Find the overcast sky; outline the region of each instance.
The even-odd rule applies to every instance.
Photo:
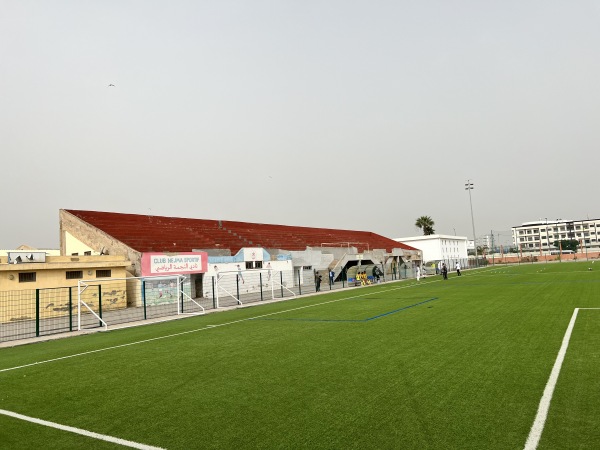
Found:
[[[59,247],[58,209],[77,209],[372,231],[392,238],[422,234],[413,224],[420,215],[432,217],[436,233],[472,236],[469,196],[464,183],[470,178],[475,186],[472,195],[476,234],[508,232],[512,226],[541,218],[600,218],[600,3],[596,1],[475,1],[332,0],[60,1],[0,0],[0,139],[1,153],[0,248],[14,248],[22,243],[41,248]]]

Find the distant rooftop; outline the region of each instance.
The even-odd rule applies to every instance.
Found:
[[[457,240],[468,240],[468,237],[464,236],[449,235],[439,234],[434,234],[432,235],[424,235],[408,237],[394,238],[400,242],[410,242],[415,241],[432,240],[436,239]]]
[[[526,226],[545,225],[556,224],[571,223],[580,222],[578,223],[587,222],[596,222],[600,220],[600,219],[579,219],[575,220],[571,219],[553,219],[555,220],[549,219],[544,218],[533,221],[525,222],[520,225],[512,228],[516,228]]]

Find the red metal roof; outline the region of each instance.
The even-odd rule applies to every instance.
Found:
[[[184,252],[203,249],[228,249],[235,255],[242,247],[258,247],[302,251],[308,247],[356,247],[360,253],[365,250],[384,249],[389,252],[394,248],[416,250],[415,248],[371,232],[255,223],[169,217],[77,210],[64,210],[118,240],[135,250],[141,252],[161,252],[170,251]]]

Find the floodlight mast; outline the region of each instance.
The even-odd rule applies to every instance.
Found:
[[[476,235],[474,221],[473,210],[472,203],[471,190],[474,189],[474,185],[471,181],[470,178],[465,185],[465,190],[468,190],[469,194],[470,205],[470,209],[472,222],[473,238],[475,254],[476,263],[476,267],[478,267],[478,254],[476,240]]]

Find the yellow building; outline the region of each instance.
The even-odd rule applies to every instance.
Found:
[[[101,306],[105,310],[113,310],[127,307],[127,292],[125,279],[129,276],[125,268],[132,264],[126,257],[117,255],[89,256],[46,256],[45,251],[12,251],[5,256],[0,256],[0,323],[13,323],[36,318],[41,319],[61,316],[72,310],[72,303],[77,301],[78,283],[82,281],[91,286],[89,299],[90,307],[97,307],[101,298],[105,299]],[[101,283],[95,280],[112,278],[111,283]]]

